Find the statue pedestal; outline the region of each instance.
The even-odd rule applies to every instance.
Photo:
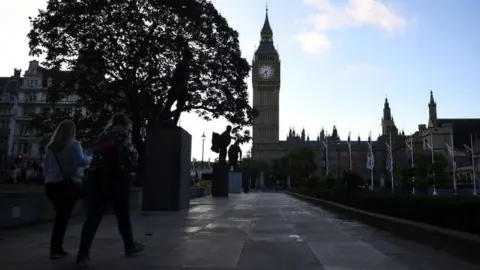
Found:
[[[212,192],[212,196],[215,197],[228,197],[229,189],[229,165],[226,163],[215,163],[213,166]]]
[[[229,180],[228,178],[229,186],[229,193],[242,193],[243,180],[242,177],[242,172],[237,172],[233,171],[229,173]]]
[[[190,183],[191,177],[190,173],[191,163],[191,135],[186,131],[179,127],[148,127],[145,145],[145,154],[143,180],[143,189],[142,210],[149,211],[176,211],[189,208],[190,200]]]
[[[262,171],[259,176],[258,187],[258,189],[263,189],[265,185],[264,173]]]

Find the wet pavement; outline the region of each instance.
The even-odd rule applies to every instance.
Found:
[[[137,239],[148,245],[143,255],[135,258],[127,258],[122,255],[122,245],[113,216],[106,216],[100,227],[92,249],[92,260],[89,269],[163,269],[168,270],[191,269],[288,270],[351,270],[355,269],[374,270],[402,270],[406,269],[419,270],[467,270],[480,268],[433,249],[389,234],[354,221],[346,220],[320,208],[281,193],[251,193],[222,198],[206,197],[192,200],[189,212],[132,213],[132,217]],[[51,225],[47,224],[0,233],[0,270],[19,270],[74,269],[74,254],[61,261],[49,261],[48,256],[48,244]],[[78,244],[82,218],[73,219],[65,240],[65,248],[75,254]]]

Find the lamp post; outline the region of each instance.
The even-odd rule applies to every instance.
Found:
[[[202,149],[201,164],[201,168],[203,171],[204,167],[204,146],[206,137],[204,132],[201,138],[202,138]]]

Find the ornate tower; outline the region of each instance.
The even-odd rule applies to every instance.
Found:
[[[252,157],[255,159],[268,161],[275,158],[279,139],[279,101],[280,79],[280,59],[277,51],[275,48],[273,40],[273,34],[268,17],[268,9],[267,7],[265,21],[260,34],[261,40],[259,45],[254,55],[252,66],[253,105],[253,107],[258,110],[258,117],[254,120],[253,129],[253,138]]]
[[[382,125],[382,135],[386,136],[390,134],[393,136],[397,136],[398,135],[398,131],[395,125],[394,120],[391,113],[391,108],[389,107],[389,103],[387,97],[385,100],[383,112]]]
[[[429,107],[429,127],[432,126],[432,127],[436,125],[437,119],[437,105],[434,99],[433,95],[433,91],[430,91],[430,100],[428,105]]]

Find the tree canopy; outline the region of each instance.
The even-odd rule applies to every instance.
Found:
[[[402,183],[406,189],[410,189],[413,185],[412,180],[414,177],[415,181],[415,187],[425,191],[430,187],[434,185],[437,187],[441,187],[449,184],[448,174],[446,170],[448,168],[449,162],[445,156],[439,153],[435,153],[434,158],[434,162],[432,165],[431,156],[428,154],[423,154],[415,156],[414,163],[415,166],[412,168],[406,168],[401,171],[401,179]]]
[[[306,181],[310,176],[312,176],[317,169],[316,159],[316,155],[314,150],[310,148],[306,147],[302,147],[290,151],[284,156],[278,159],[272,161],[272,174],[274,174],[281,178],[291,177],[292,184],[296,182]]]
[[[89,0],[49,0],[46,9],[40,11],[38,16],[30,19],[32,28],[28,35],[31,56],[45,56],[44,66],[46,75],[52,79],[49,88],[48,101],[54,104],[69,95],[76,94],[79,98],[79,106],[85,107],[87,113],[74,115],[84,138],[92,138],[100,131],[114,111],[123,111],[129,114],[133,123],[133,143],[140,143],[142,130],[162,109],[172,85],[173,73],[182,56],[182,52],[187,48],[191,51],[192,57],[186,89],[188,96],[184,107],[172,109],[184,112],[194,112],[206,121],[224,116],[232,125],[239,141],[249,141],[249,131],[242,132],[243,128],[252,124],[255,112],[249,104],[246,80],[250,69],[248,62],[241,55],[237,33],[218,12],[210,1],[204,0],[159,1],[143,0],[103,1]],[[39,129],[51,129],[58,117],[40,115],[35,123]]]

